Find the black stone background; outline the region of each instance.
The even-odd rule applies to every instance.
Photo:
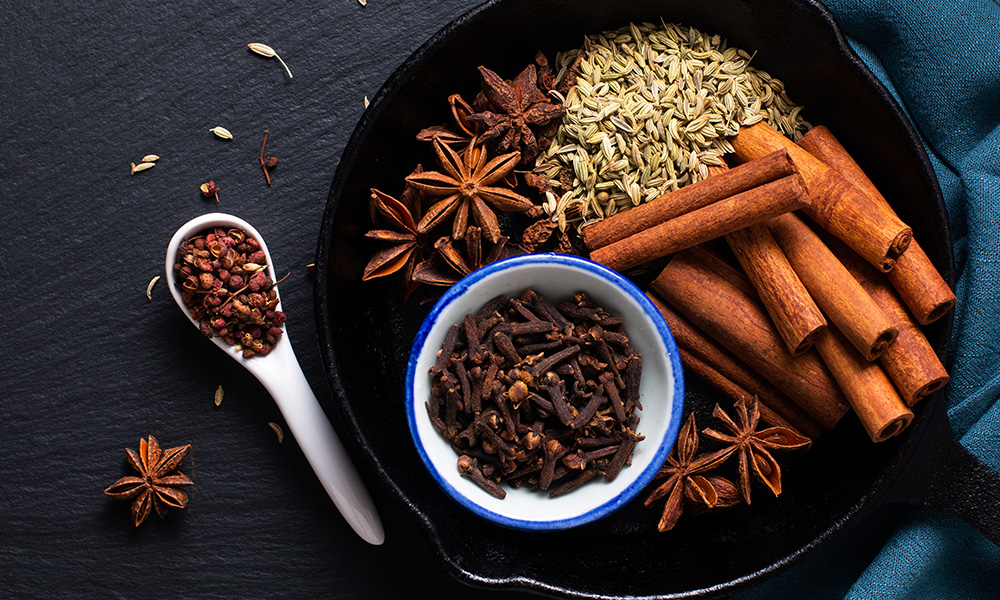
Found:
[[[371,547],[353,533],[330,502],[292,438],[280,445],[266,423],[283,419],[262,385],[190,327],[161,281],[147,302],[145,284],[163,270],[166,243],[179,225],[200,214],[220,210],[246,218],[266,237],[278,271],[291,274],[280,286],[289,334],[306,376],[319,397],[330,401],[317,345],[311,279],[304,266],[311,262],[330,185],[340,156],[364,108],[393,70],[430,35],[477,3],[469,0],[371,0],[365,7],[352,0],[277,2],[217,0],[176,0],[169,2],[0,2],[0,332],[0,596],[81,598],[406,597],[512,598],[521,594],[473,589],[451,578],[405,506],[368,476],[387,534],[385,546]],[[195,480],[188,508],[133,528],[126,503],[107,499],[101,491],[128,471],[123,450],[151,433],[165,446],[191,443],[194,451],[182,470]],[[264,129],[270,129],[268,153],[281,159],[269,188],[256,161]],[[273,45],[293,71],[290,81],[279,63],[248,52],[248,41]],[[129,164],[152,152],[161,157],[153,169],[130,177]],[[201,198],[197,187],[211,178],[221,187],[220,204]],[[236,136],[226,143],[207,131],[220,124]],[[220,408],[211,401],[219,384],[226,392]],[[868,559],[855,555],[859,571]]]

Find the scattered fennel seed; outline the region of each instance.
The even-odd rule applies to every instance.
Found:
[[[151,293],[153,288],[160,279],[161,277],[159,274],[151,279],[147,286],[146,291],[146,296],[149,301],[152,301]]]
[[[277,58],[284,68],[290,79],[293,77],[287,65],[281,58],[270,46],[259,43],[249,43],[248,48],[252,51],[267,58]]]
[[[141,162],[137,165],[131,162],[131,174],[134,175],[134,174],[151,168],[155,166],[155,163],[151,162]]]

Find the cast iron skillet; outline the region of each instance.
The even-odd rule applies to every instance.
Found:
[[[936,506],[951,510],[1000,543],[1000,476],[977,461],[953,437],[942,396],[918,404],[913,425],[900,437],[874,446],[852,416],[805,454],[785,460],[784,492],[778,500],[757,489],[752,506],[683,519],[671,533],[656,533],[659,510],[645,509],[638,500],[607,519],[569,531],[538,533],[508,530],[465,511],[440,491],[419,461],[407,431],[404,409],[404,372],[412,339],[429,307],[401,301],[397,288],[383,279],[362,284],[359,277],[372,249],[362,236],[369,228],[368,187],[396,194],[417,160],[433,161],[427,146],[413,139],[419,128],[447,121],[447,95],[458,92],[471,99],[478,87],[477,66],[483,63],[509,79],[530,62],[538,48],[549,54],[579,46],[584,34],[662,18],[726,36],[732,44],[757,53],[753,63],[784,80],[795,102],[805,105],[808,120],[830,126],[884,192],[950,283],[954,281],[950,238],[940,190],[916,134],[891,97],[851,51],[825,8],[812,0],[642,0],[623,4],[598,0],[513,0],[490,2],[458,18],[415,52],[382,87],[353,134],[334,179],[319,239],[315,300],[323,357],[334,397],[328,401],[345,421],[347,441],[421,520],[443,559],[458,578],[476,585],[525,588],[578,597],[685,597],[729,594],[776,574],[874,508],[898,501]],[[692,377],[685,398],[705,426],[718,394]],[[927,329],[930,340],[942,357],[947,353],[951,316]]]

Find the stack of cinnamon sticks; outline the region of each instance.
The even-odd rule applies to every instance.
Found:
[[[673,331],[685,366],[732,399],[755,395],[761,400],[763,420],[815,438],[823,429],[832,429],[852,408],[874,442],[883,441],[903,431],[913,418],[912,405],[947,384],[948,375],[920,328],[945,315],[955,303],[955,295],[885,199],[827,127],[816,127],[795,144],[763,122],[743,129],[732,141],[739,167],[713,168],[711,177],[586,227],[583,233],[592,259],[622,272],[672,254],[648,292]],[[705,244],[720,237],[726,241],[742,269],[730,264]]]

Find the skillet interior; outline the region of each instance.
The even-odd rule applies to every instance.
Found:
[[[683,519],[671,533],[659,534],[654,528],[660,512],[634,503],[607,519],[568,532],[533,533],[507,530],[467,513],[440,491],[418,460],[407,431],[403,408],[405,367],[412,339],[429,307],[403,302],[391,281],[360,282],[360,274],[372,248],[361,236],[370,228],[367,203],[369,186],[396,194],[416,161],[432,162],[427,146],[413,140],[419,128],[447,121],[447,94],[458,92],[471,99],[479,85],[475,68],[482,63],[510,79],[541,49],[552,57],[556,51],[578,47],[583,35],[626,25],[631,21],[673,21],[725,36],[731,44],[757,53],[753,64],[782,79],[794,101],[806,105],[806,120],[829,126],[880,187],[949,282],[953,282],[947,222],[937,182],[912,129],[886,92],[847,47],[826,10],[814,2],[790,0],[732,0],[604,2],[593,0],[514,0],[481,6],[447,27],[409,58],[379,92],[345,149],[330,195],[318,247],[316,305],[321,345],[334,398],[326,402],[343,416],[349,441],[426,526],[443,557],[461,578],[485,585],[519,585],[582,596],[680,596],[734,591],[785,567],[876,503],[926,429],[933,398],[924,402],[909,430],[897,439],[874,446],[852,416],[802,456],[784,458],[784,492],[779,500],[755,493],[753,506]],[[700,426],[708,424],[712,405],[727,402],[695,378],[689,376],[685,402],[698,412]],[[946,351],[951,317],[928,329],[928,337],[941,355]]]

